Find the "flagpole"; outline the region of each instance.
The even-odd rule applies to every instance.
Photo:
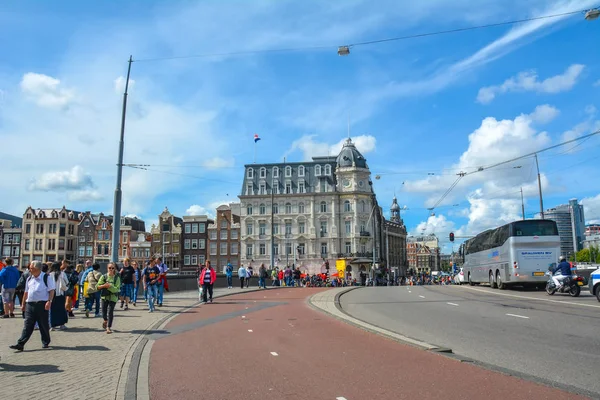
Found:
[[[254,164],[256,164],[256,145],[257,141],[255,139],[254,144]]]

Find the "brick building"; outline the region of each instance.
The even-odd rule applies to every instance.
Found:
[[[208,257],[214,269],[219,272],[223,272],[227,263],[231,263],[235,271],[240,265],[240,203],[230,203],[232,204],[219,206],[216,210],[216,220],[208,226],[208,244],[209,252]]]
[[[151,246],[151,254],[157,256],[162,256],[164,261],[172,272],[179,272],[181,265],[181,250],[182,218],[177,217],[170,213],[166,206],[165,209],[159,216],[158,226],[153,224],[151,228],[152,241]]]
[[[198,215],[194,216],[183,216],[183,227],[182,240],[183,244],[182,253],[182,262],[181,272],[195,272],[198,266],[204,264],[207,258],[208,238],[208,225],[214,224],[214,220],[210,219],[205,215]]]

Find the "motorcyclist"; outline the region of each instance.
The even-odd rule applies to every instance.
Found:
[[[559,256],[559,263],[552,271],[553,274],[552,278],[558,291],[562,286],[562,282],[568,277],[572,275],[571,270],[571,266],[569,262],[567,262],[564,256]]]

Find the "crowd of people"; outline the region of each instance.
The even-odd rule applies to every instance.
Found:
[[[0,266],[0,278],[2,319],[16,318],[17,303],[20,308],[20,315],[24,322],[22,334],[15,345],[9,347],[21,352],[35,330],[40,330],[43,348],[49,348],[51,331],[67,329],[69,319],[74,318],[82,305],[82,316],[102,318],[102,327],[107,334],[111,334],[114,320],[114,311],[118,303],[123,311],[129,310],[130,305],[135,307],[140,296],[140,288],[143,288],[143,296],[148,305],[148,312],[155,312],[156,306],[163,307],[164,291],[169,289],[166,275],[168,268],[159,256],[151,259],[141,270],[137,263],[126,258],[119,268],[115,262],[108,263],[106,273],[102,273],[100,265],[89,260],[84,263],[74,266],[67,260],[51,262],[34,261],[21,271],[15,267],[11,258],[7,258]]]

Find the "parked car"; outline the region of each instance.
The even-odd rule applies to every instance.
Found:
[[[459,271],[454,277],[454,283],[457,284],[461,285],[465,283],[465,279],[464,274],[462,266]]]
[[[600,300],[600,268],[591,273],[589,281],[589,289],[591,294],[596,296],[599,302]]]

